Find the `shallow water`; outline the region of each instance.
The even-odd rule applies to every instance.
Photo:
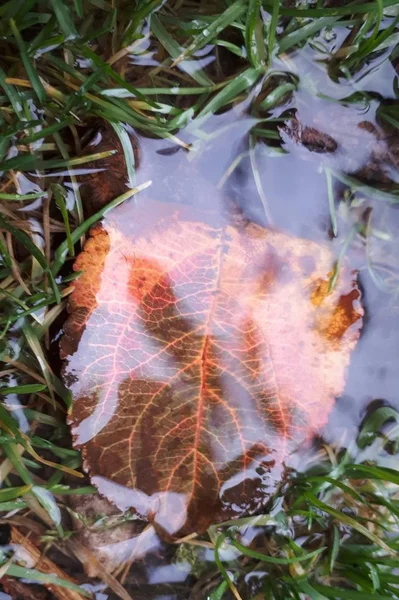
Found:
[[[269,146],[259,141],[249,154],[248,138],[255,119],[248,114],[249,100],[229,111],[200,123],[201,137],[193,124],[178,133],[178,138],[191,146],[190,153],[167,140],[152,140],[137,133],[140,161],[136,176],[138,185],[152,180],[151,187],[109,215],[103,223],[108,233],[115,227],[134,239],[142,235],[151,237],[159,216],[157,207],[143,210],[144,217],[138,217],[141,208],[155,199],[166,205],[171,202],[195,207],[198,211],[218,211],[232,199],[247,218],[274,231],[313,241],[331,250],[337,260],[354,227],[372,214],[372,233],[368,239],[354,232],[345,251],[347,264],[357,271],[365,317],[360,339],[352,353],[345,383],[326,424],[318,433],[329,444],[350,448],[359,461],[362,457],[355,444],[360,425],[369,407],[384,404],[399,408],[397,362],[399,347],[399,315],[397,303],[398,245],[394,232],[399,224],[398,208],[390,197],[380,197],[366,175],[371,163],[378,176],[385,171],[395,184],[398,174],[395,152],[389,150],[397,135],[390,133],[388,141],[377,115],[380,107],[387,98],[393,98],[392,83],[395,71],[387,60],[360,79],[346,84],[332,82],[311,51],[304,49],[275,66],[280,70],[288,69],[299,77],[299,89],[286,104],[275,109],[271,117],[280,118],[297,108],[297,117],[303,127],[308,126],[332,137],[338,145],[334,151],[316,152],[281,130],[281,148],[275,143]],[[147,569],[148,586],[188,581],[190,565],[184,561],[177,567],[163,565]],[[95,481],[102,493],[122,507],[133,506],[143,514],[149,514],[141,499],[131,499],[131,493],[120,488],[112,491],[110,484],[96,476]],[[333,102],[360,90],[376,93],[367,109]],[[331,176],[337,231],[333,236],[327,182],[328,172]],[[162,511],[180,512],[184,523],[184,505],[177,496],[168,500]],[[285,462],[299,469],[306,467],[307,447],[303,456],[297,453]],[[78,442],[86,443],[94,434],[80,427],[74,431]],[[350,194],[341,176],[355,175],[358,188]],[[188,597],[182,594],[155,595],[158,599]],[[79,378],[79,368],[71,359],[70,372]],[[158,365],[155,369],[161,379],[169,367]],[[381,464],[390,465],[390,456],[383,453],[379,457]],[[160,518],[157,523],[173,534],[166,521]],[[117,237],[113,243],[123,253],[123,242]],[[242,515],[255,508],[248,505],[236,513]],[[165,256],[166,247],[160,252],[154,250],[155,255]],[[95,432],[101,432],[105,424],[101,421]],[[330,96],[331,100],[318,97],[320,93]],[[383,188],[390,188],[385,176]],[[119,299],[125,293],[115,289]],[[151,347],[139,352],[151,354]],[[204,131],[212,138],[204,141]],[[188,293],[186,289],[178,292],[183,296]],[[165,220],[171,209],[165,208]],[[366,121],[374,127],[361,126]],[[195,305],[190,305],[188,312],[195,310]],[[277,301],[283,302],[284,292]]]
[[[352,355],[344,392],[337,402],[336,407],[324,432],[329,441],[339,441],[345,434],[345,444],[355,439],[360,421],[370,403],[377,399],[398,408],[396,362],[399,349],[399,311],[396,292],[397,288],[399,245],[395,232],[399,224],[399,214],[396,202],[378,195],[378,184],[368,188],[367,183],[347,201],[348,187],[340,181],[340,175],[351,175],[367,166],[374,148],[373,135],[358,128],[358,124],[367,120],[378,128],[375,114],[384,99],[393,97],[392,87],[395,71],[388,60],[359,82],[333,84],[326,74],[317,68],[318,80],[316,91],[343,98],[360,89],[370,92],[376,90],[382,95],[374,101],[366,113],[362,108],[343,106],[318,98],[300,88],[290,106],[298,107],[301,122],[330,135],[339,142],[337,152],[322,154],[310,151],[283,135],[285,153],[277,153],[260,143],[256,146],[255,157],[263,193],[268,205],[267,212],[272,216],[272,224],[268,222],[256,184],[249,157],[245,155],[226,181],[225,174],[233,163],[246,149],[252,123],[246,112],[246,105],[222,115],[210,118],[204,128],[214,134],[220,129],[221,133],[209,142],[199,142],[192,134],[181,131],[178,136],[185,141],[196,145],[193,160],[182,149],[169,157],[159,153],[169,146],[168,141],[139,138],[143,164],[137,173],[137,183],[153,180],[147,194],[163,201],[190,201],[197,205],[210,196],[218,202],[218,193],[234,199],[247,217],[264,226],[271,225],[274,229],[326,244],[338,256],[352,227],[362,215],[372,209],[372,226],[375,233],[367,243],[358,236],[350,243],[347,253],[349,263],[358,273],[366,316],[360,340]],[[332,177],[339,232],[332,239],[326,168],[338,175]],[[309,69],[312,74],[309,50],[289,57],[296,73]],[[396,183],[398,168],[384,158],[379,164],[381,171],[387,169]],[[397,134],[390,135],[389,143],[397,143]],[[211,188],[221,183],[222,187],[217,190]],[[343,413],[347,416],[342,424]],[[275,116],[282,114],[281,108]]]
[[[126,232],[135,240],[147,226],[150,242],[159,213],[155,212],[140,224],[137,209],[154,200],[164,204],[167,220],[170,202],[188,207],[189,220],[208,212],[223,220],[225,207],[232,200],[247,219],[282,235],[280,242],[290,236],[314,242],[311,248],[327,248],[331,254],[324,268],[326,277],[344,250],[346,263],[357,272],[365,315],[359,341],[353,348],[345,375],[345,382],[324,426],[312,428],[325,443],[350,449],[355,459],[361,461],[365,454],[355,446],[359,428],[370,407],[386,404],[399,410],[397,357],[399,353],[398,261],[399,245],[396,233],[399,223],[397,200],[390,193],[398,182],[397,132],[381,120],[381,108],[397,101],[393,84],[397,72],[384,54],[349,81],[333,81],[319,54],[309,46],[275,62],[274,70],[299,77],[298,88],[281,104],[265,115],[269,121],[265,126],[278,135],[266,140],[256,137],[250,149],[249,137],[258,123],[251,95],[227,112],[191,123],[175,135],[191,149],[180,148],[174,141],[150,139],[138,131],[139,163],[136,173],[136,183],[153,182],[149,188],[108,215],[104,221],[104,229]],[[177,563],[162,559],[171,550],[152,529],[146,538],[126,540],[123,548],[109,544],[108,553],[133,556],[140,561],[140,568],[128,576],[127,583],[134,596],[164,600],[207,597],[191,594],[197,572],[192,575],[192,560],[181,556]],[[122,508],[134,506],[142,515],[149,516],[153,509],[142,496],[130,500],[131,492],[121,488],[113,491],[97,478],[96,485]],[[185,520],[185,500],[175,496],[160,511],[177,513],[177,526],[170,527],[162,514],[157,523],[159,529],[175,535]],[[284,454],[286,463],[300,470],[314,460],[309,438],[305,438],[307,446],[289,458]],[[306,144],[300,138],[306,126],[334,139],[337,147],[329,150],[318,141]],[[368,449],[368,456],[387,466],[392,466],[392,456],[378,448],[378,456]],[[93,430],[87,427],[74,432],[78,443],[85,444],[93,437]],[[263,496],[257,504],[240,506],[235,515],[240,516],[263,508]],[[70,364],[70,376],[85,379],[85,385],[92,385],[85,372],[81,374],[82,365]],[[149,49],[147,56],[132,57],[132,62],[144,66],[157,65]],[[277,304],[296,300],[296,289],[278,293]],[[214,49],[210,46],[197,63],[203,68],[212,63]],[[237,452],[233,435],[229,431],[226,438],[233,448],[220,462],[228,462]],[[199,562],[212,565],[214,551],[204,547]],[[353,104],[342,100],[360,92],[367,94],[366,100]],[[169,365],[158,364],[150,375],[164,378]],[[286,125],[294,113],[301,127],[301,135]],[[279,469],[271,482],[269,471],[264,481],[273,491],[281,475]],[[277,261],[276,275],[281,278],[285,264],[280,254]],[[93,427],[97,435],[113,415],[109,415]],[[249,528],[246,534],[248,543],[259,533],[259,528]],[[141,345],[135,352],[154,353],[154,347]],[[263,574],[251,573],[247,581],[249,590],[254,581]],[[156,485],[152,482],[145,491],[146,495],[156,495]],[[341,29],[332,43],[336,43],[348,33]],[[332,183],[333,207],[328,192],[329,177]],[[121,241],[116,235],[113,247],[120,250]],[[115,286],[119,301],[125,293]],[[293,413],[293,424],[304,416]],[[196,65],[191,61],[183,69],[193,69]],[[185,312],[198,310],[193,303]],[[182,298],[190,293],[175,290]],[[332,223],[335,217],[337,230],[334,235]],[[79,384],[69,379],[72,390]],[[37,202],[25,211],[38,209]],[[32,191],[28,181],[23,191]],[[168,248],[163,248],[160,258],[164,258]],[[206,489],[200,501],[207,502]],[[230,382],[224,382],[226,396]],[[187,246],[195,242],[187,236]],[[226,418],[222,414],[215,426]],[[111,459],[117,463],[117,452]],[[211,262],[213,249],[207,258]]]

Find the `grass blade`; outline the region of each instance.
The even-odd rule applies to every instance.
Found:
[[[319,548],[309,553],[306,553],[302,555],[291,558],[283,558],[265,555],[241,544],[231,537],[230,543],[239,550],[245,555],[255,558],[260,561],[267,563],[273,564],[286,565],[293,564],[306,561],[319,555],[326,549],[325,547]]]
[[[3,387],[0,388],[0,395],[17,394],[30,394],[40,392],[45,390],[47,386],[42,384],[26,384],[26,385]]]
[[[225,10],[220,16],[213,20],[211,24],[205,29],[203,31],[201,36],[196,36],[189,46],[177,57],[173,64],[176,65],[185,59],[192,55],[214,39],[215,37],[229,25],[236,21],[238,17],[242,16],[246,10],[246,7],[242,0],[237,0]]]
[[[207,115],[214,113],[234,100],[241,93],[251,88],[261,75],[262,71],[258,69],[250,68],[240,74],[229,83],[209,101],[205,107],[200,112],[197,116],[194,122],[197,122]]]
[[[90,227],[102,218],[106,213],[134,195],[147,188],[152,182],[146,182],[146,183],[126,192],[104,207],[99,211],[87,219],[78,227],[72,232],[71,236],[74,244],[78,241],[82,235],[88,231]],[[63,265],[68,249],[68,245],[65,240],[59,247],[55,253],[55,259],[51,269],[54,277]]]
[[[64,34],[69,38],[75,38],[79,36],[79,34],[75,26],[73,18],[70,11],[67,3],[62,0],[51,0],[52,6],[56,17],[60,27]]]
[[[278,20],[280,8],[280,0],[272,0],[271,19],[269,27],[268,36],[268,61],[270,66],[272,61],[273,53],[276,42],[276,31]],[[280,51],[283,51],[280,46]]]
[[[23,40],[13,19],[11,19],[10,22],[11,29],[16,40],[18,46],[22,61],[29,79],[40,103],[44,105],[47,95],[43,85],[36,71],[31,62],[26,49],[25,44]]]
[[[36,245],[35,245],[27,234],[13,226],[0,214],[0,226],[10,232],[28,251],[38,262],[44,271],[48,276],[57,303],[61,302],[61,296],[59,290],[49,266],[43,254]]]
[[[390,555],[395,555],[394,551],[381,539],[371,531],[361,524],[354,518],[350,516],[332,508],[314,496],[313,494],[305,493],[305,498],[313,505],[337,519],[338,521],[350,526],[363,535],[378,545]]]
[[[23,567],[12,564],[6,569],[6,574],[10,576],[15,577],[34,582],[57,586],[75,591],[85,597],[90,598],[91,594],[81,587],[55,575],[47,573],[43,573],[37,570]]]
[[[131,137],[121,123],[111,122],[111,125],[118,137],[124,152],[125,162],[129,185],[132,188],[134,188],[136,184],[135,157],[134,150]]]
[[[263,36],[263,23],[260,16],[261,2],[260,0],[249,0],[245,35],[245,39],[248,58],[254,68],[261,68],[265,63],[265,46]]]

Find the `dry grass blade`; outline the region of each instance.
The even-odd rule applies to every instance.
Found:
[[[16,549],[16,556],[18,556],[18,545],[23,551],[22,556],[25,554],[35,566],[35,569],[45,574],[55,575],[60,578],[73,584],[78,585],[76,581],[67,574],[51,560],[43,555],[37,546],[33,543],[32,539],[22,534],[16,526],[11,526],[11,544],[15,545]],[[61,588],[52,584],[48,585],[44,584],[53,594],[57,600],[84,600],[84,596],[73,590],[66,588]]]
[[[107,584],[112,591],[122,600],[134,600],[130,594],[126,590],[111,573],[107,572],[104,567],[94,554],[85,546],[80,542],[76,540],[71,540],[68,544],[68,546],[76,557],[80,560],[83,565],[89,565],[93,576],[97,577]]]
[[[6,232],[6,237],[7,247],[11,262],[13,275],[16,280],[21,286],[26,294],[29,296],[31,293],[29,289],[25,283],[21,275],[19,267],[14,255],[14,251],[13,247],[12,238],[10,232]]]

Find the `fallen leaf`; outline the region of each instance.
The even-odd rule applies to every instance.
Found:
[[[82,449],[84,466],[100,493],[123,510],[131,507],[169,537],[204,530],[209,524],[260,510],[281,480],[287,455],[326,423],[335,399],[343,391],[346,367],[360,332],[362,312],[356,278],[345,263],[333,291],[327,293],[335,259],[327,246],[257,226],[212,198],[210,210],[140,199],[138,207],[131,204],[120,206],[103,225],[96,226],[73,268],[82,273],[69,300],[69,315],[61,345],[61,356],[67,359],[63,378],[72,391],[73,403],[70,418],[75,446]]]
[[[301,144],[307,149],[312,152],[319,153],[333,153],[337,150],[338,145],[334,138],[327,134],[316,129],[317,128],[302,125],[298,119],[294,118],[287,121],[281,129],[281,132],[285,134],[293,141],[297,144]]]

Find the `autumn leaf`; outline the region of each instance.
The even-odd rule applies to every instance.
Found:
[[[121,509],[133,508],[166,534],[174,536],[204,530],[210,523],[253,512],[262,507],[282,477],[286,456],[325,424],[335,399],[343,390],[347,365],[361,328],[360,294],[353,273],[345,263],[331,294],[328,287],[335,260],[328,248],[316,243],[260,227],[227,210],[204,210],[144,200],[137,207],[121,206],[112,213],[112,219],[96,227],[73,268],[82,272],[71,298],[60,352],[66,360],[64,378],[74,397],[70,418],[75,445],[82,449],[85,467],[99,491]]]

